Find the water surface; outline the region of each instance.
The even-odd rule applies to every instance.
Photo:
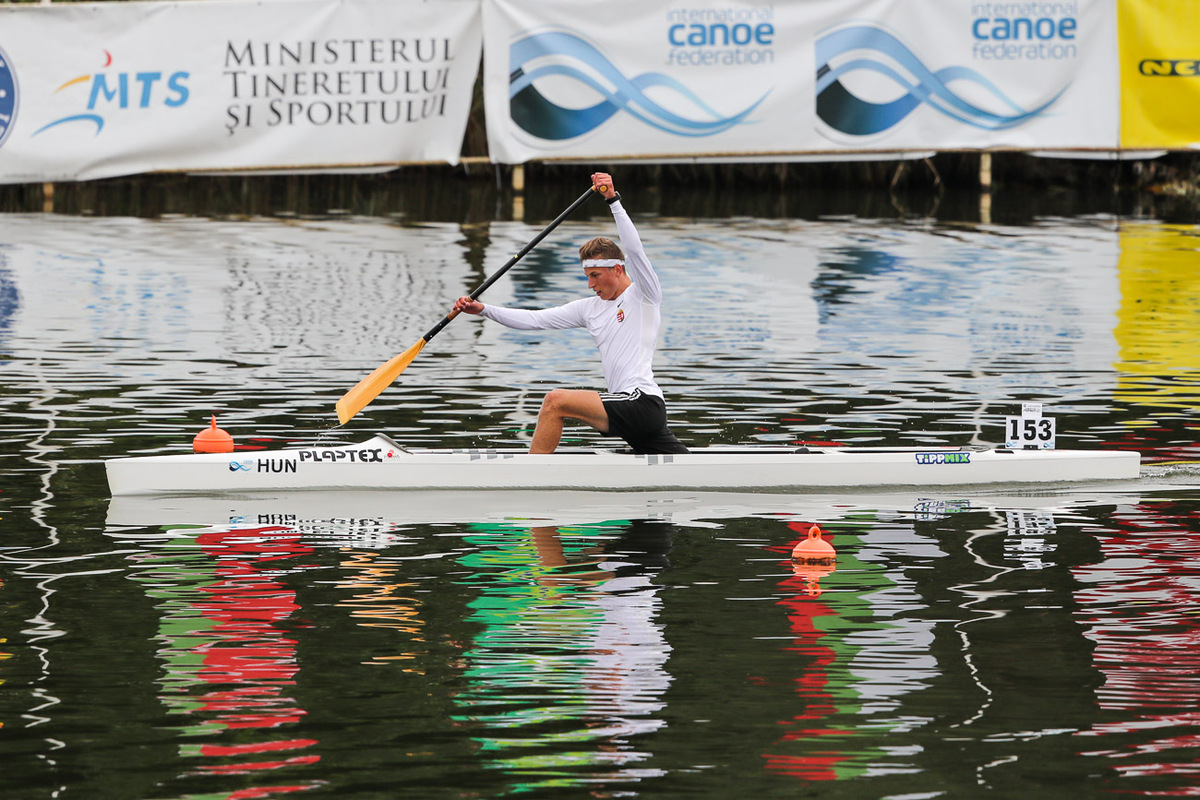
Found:
[[[1042,217],[1021,226],[862,218],[684,218],[641,213],[629,202],[668,295],[657,367],[676,433],[688,443],[1000,444],[1004,417],[1035,401],[1057,420],[1059,447],[1139,449],[1145,456],[1140,480],[1098,486],[789,494],[572,492],[350,493],[172,500],[109,499],[101,460],[130,453],[182,453],[213,413],[243,448],[356,441],[378,430],[415,445],[526,445],[542,394],[552,386],[597,387],[599,364],[581,332],[516,333],[477,319],[458,319],[433,340],[396,384],[345,427],[337,427],[332,404],[367,372],[417,339],[548,220],[459,223],[352,217],[268,219],[0,216],[0,381],[0,789],[6,797],[241,798],[245,797],[740,796],[939,797],[1191,792],[1196,784],[1197,624],[1196,342],[1200,310],[1195,228],[1105,217]],[[532,306],[565,302],[587,291],[573,254],[580,240],[613,232],[600,204],[570,221],[487,292],[485,301]],[[838,552],[834,566],[794,566],[789,554],[815,523]],[[608,441],[577,427],[571,443]]]

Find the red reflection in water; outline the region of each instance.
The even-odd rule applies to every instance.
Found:
[[[207,627],[195,626],[179,641],[174,673],[193,683],[214,685],[212,690],[188,696],[185,713],[198,717],[196,734],[213,723],[230,730],[273,729],[299,722],[306,714],[289,692],[299,670],[295,640],[285,635],[279,625],[298,611],[295,593],[276,577],[290,570],[280,562],[312,553],[312,549],[301,544],[299,533],[287,527],[268,527],[199,533],[194,542],[211,558],[211,579],[196,586],[185,617],[210,621]],[[319,741],[307,738],[252,742],[233,745],[207,744],[184,748],[184,753],[235,762],[200,766],[197,774],[218,775],[248,774],[314,764],[321,759],[319,755],[296,755],[264,760],[261,755],[313,748]],[[313,786],[296,784],[239,790],[225,796],[229,799],[266,797],[309,789]],[[197,646],[187,640],[198,635],[206,639]]]
[[[210,765],[204,767],[204,772],[212,774],[246,774],[260,770],[272,770],[292,766],[313,764],[320,760],[319,756],[303,756],[288,759],[272,761],[253,762],[225,765]]]
[[[318,744],[318,740],[306,739],[296,739],[298,740],[268,742],[229,746],[211,745],[205,745],[200,748],[203,755],[216,757],[278,751],[310,746]]]
[[[283,687],[293,685],[298,668],[294,640],[283,635],[277,625],[298,609],[294,592],[263,571],[269,563],[311,553],[312,549],[300,544],[299,534],[286,527],[272,527],[208,533],[197,536],[197,544],[217,559],[216,575],[221,579],[202,588],[209,598],[193,604],[204,617],[219,623],[211,630],[214,640],[198,649],[203,653],[203,665],[198,674],[205,682],[240,685],[237,689],[212,692],[202,696],[204,710],[215,712],[216,720],[231,728],[273,727],[298,721],[305,713],[291,697],[283,695]],[[290,536],[268,535],[287,532]]]
[[[834,610],[819,600],[821,593],[817,580],[831,572],[832,568],[806,568],[791,561],[792,551],[798,543],[808,536],[812,524],[792,522],[787,526],[802,537],[782,546],[767,547],[769,551],[784,554],[788,557],[787,568],[793,572],[777,584],[785,598],[776,603],[786,609],[789,627],[796,637],[784,649],[800,656],[797,662],[800,673],[794,680],[796,691],[806,702],[806,711],[780,723],[788,729],[780,741],[785,743],[805,741],[811,749],[811,740],[825,736],[846,734],[847,731],[813,724],[837,712],[837,706],[830,690],[828,669],[838,658],[837,652],[824,641],[828,635],[815,624],[818,618],[837,615]],[[831,780],[837,778],[836,766],[846,760],[846,756],[836,752],[812,752],[800,754],[763,753],[766,769],[804,780]]]
[[[1110,436],[1102,440],[1104,446],[1116,449],[1140,452],[1144,463],[1149,464],[1179,461],[1194,463],[1200,460],[1200,444],[1195,441],[1196,436],[1193,431],[1199,426],[1184,423],[1182,432],[1160,427],[1131,429],[1118,436]],[[1181,438],[1173,442],[1169,440],[1173,433],[1181,434]]]
[[[1086,588],[1076,594],[1087,629],[1086,635],[1096,643],[1094,663],[1107,679],[1096,695],[1100,708],[1109,712],[1136,712],[1132,718],[1095,725],[1082,736],[1121,736],[1113,748],[1088,751],[1084,754],[1114,759],[1111,766],[1124,776],[1200,776],[1200,734],[1194,733],[1200,714],[1191,710],[1200,700],[1200,620],[1195,612],[1200,598],[1200,541],[1187,533],[1190,509],[1175,503],[1144,503],[1117,511],[1114,520],[1121,530],[1115,534],[1097,537],[1105,558],[1098,563],[1077,568],[1073,574]],[[1171,793],[1200,794],[1188,786]]]

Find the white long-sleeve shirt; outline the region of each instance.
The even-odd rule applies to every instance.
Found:
[[[485,305],[482,315],[511,328],[525,330],[586,328],[592,336],[600,352],[603,371],[608,391],[614,393],[640,391],[662,397],[663,393],[653,378],[652,363],[661,323],[660,307],[662,300],[661,285],[643,248],[639,235],[628,214],[618,200],[610,205],[622,248],[626,254],[625,269],[632,283],[617,299],[607,301],[595,296],[579,299],[564,305],[540,310],[527,310]]]

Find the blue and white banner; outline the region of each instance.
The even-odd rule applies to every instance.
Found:
[[[802,3],[701,0],[680,5],[608,0],[599,5],[557,0],[191,0],[187,2],[0,6],[0,183],[79,180],[153,171],[314,170],[354,171],[418,162],[458,162],[482,50],[486,51],[484,89],[490,156],[500,162],[560,159],[825,156],[982,148],[1109,150],[1119,145],[1119,90],[1115,4],[1110,0],[808,0]]]
[[[484,85],[490,151],[494,160],[512,163],[553,158],[757,156],[965,148],[1116,149],[1119,132],[1115,7],[1111,0],[816,0],[800,3],[704,0],[664,4],[619,0],[590,5],[566,0],[483,0],[485,66]]]
[[[414,162],[458,162],[482,50],[479,0],[193,0],[174,3],[114,3],[0,6],[0,183],[90,179],[153,171],[367,169]]]

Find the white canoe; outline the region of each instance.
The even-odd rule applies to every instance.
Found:
[[[517,449],[419,449],[402,447],[387,436],[377,435],[365,442],[347,446],[298,448],[273,451],[128,457],[105,462],[111,495],[214,494],[288,490],[473,489],[589,489],[594,490],[705,489],[802,490],[815,487],[940,486],[1046,483],[1135,479],[1141,470],[1139,453],[1122,451],[1025,450],[981,447],[946,448],[796,447],[758,446],[701,448],[679,455],[638,455],[600,448],[567,450],[548,455],[533,455]]]

